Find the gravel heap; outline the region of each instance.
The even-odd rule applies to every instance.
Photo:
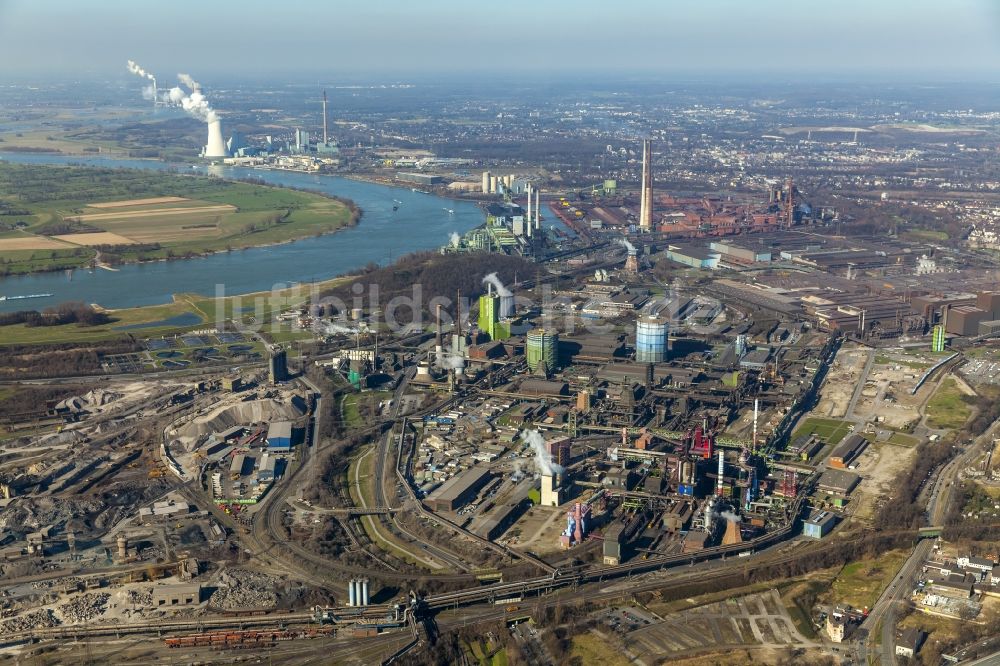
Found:
[[[228,610],[255,608],[273,608],[277,602],[275,587],[281,581],[275,577],[244,569],[229,569],[220,576],[218,589],[213,593],[210,599],[210,604],[215,607]]]
[[[4,621],[0,626],[0,636],[15,632],[27,631],[32,629],[53,627],[61,623],[50,610],[46,609],[33,612]]]
[[[107,610],[107,603],[110,597],[109,593],[87,593],[76,598],[69,602],[58,607],[59,612],[65,621],[73,623],[87,622],[104,614]]]

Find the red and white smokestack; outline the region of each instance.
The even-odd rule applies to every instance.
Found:
[[[435,348],[435,357],[439,364],[443,362],[443,350],[442,329],[441,310],[442,306],[439,302],[436,309],[436,325]]]
[[[723,450],[718,450],[718,468],[717,472],[718,476],[717,481],[716,495],[721,497],[723,495],[725,462],[725,455]]]

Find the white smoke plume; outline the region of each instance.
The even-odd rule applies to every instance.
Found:
[[[564,472],[564,467],[552,462],[551,456],[546,448],[544,438],[538,430],[526,430],[521,432],[521,438],[532,447],[535,453],[535,459],[539,472],[544,476],[550,476]]]
[[[720,513],[718,515],[729,522],[735,522],[739,523],[742,519],[734,513],[727,510]]]
[[[457,248],[459,247],[461,239],[460,235],[456,232],[451,232],[449,236],[449,241],[451,246]]]
[[[185,73],[178,73],[178,78],[183,84],[193,91],[198,92],[201,90],[201,85],[196,81],[189,75]]]
[[[317,322],[320,323],[324,332],[329,335],[342,334],[355,334],[358,332],[354,329],[334,322]]]
[[[497,273],[495,272],[486,275],[481,282],[490,284],[493,286],[499,296],[512,296],[513,294],[499,279]]]
[[[180,87],[174,87],[165,92],[159,93],[159,101],[180,107],[194,117],[207,123],[218,120],[218,115],[211,107],[207,99],[201,91],[201,85],[187,74],[179,73],[178,78],[191,92],[186,91]],[[127,63],[128,70],[134,74],[156,81],[155,76],[145,70],[130,59]],[[155,89],[151,86],[143,90],[143,96],[151,100]]]
[[[155,75],[147,71],[132,60],[127,60],[127,68],[129,72],[152,81],[151,85],[145,86],[142,90],[142,95],[145,100],[154,100],[156,93],[156,80]]]
[[[152,80],[155,80],[155,76],[145,70],[134,61],[129,59],[127,62],[127,67],[130,73]]]
[[[462,355],[449,352],[445,350],[440,358],[436,358],[437,366],[443,369],[454,370],[460,370],[464,368],[465,360]]]
[[[631,242],[624,238],[618,238],[618,243],[625,247],[629,253],[634,254],[638,252]]]

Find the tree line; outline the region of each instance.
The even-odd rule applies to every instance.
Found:
[[[103,325],[108,323],[112,320],[106,313],[96,310],[91,305],[80,302],[66,302],[54,307],[48,308],[40,312],[36,310],[26,310],[9,313],[0,313],[0,326],[23,324],[28,327],[58,326],[74,323],[82,327]]]

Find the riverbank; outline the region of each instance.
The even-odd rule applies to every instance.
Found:
[[[171,303],[167,304],[118,309],[105,309],[94,303],[95,308],[111,317],[109,322],[100,326],[82,327],[75,324],[30,327],[23,324],[0,326],[0,345],[83,343],[135,337],[148,338],[177,335],[193,330],[216,327],[219,323],[232,319],[245,320],[245,325],[251,328],[259,325],[262,331],[271,331],[270,323],[264,324],[276,313],[302,305],[314,294],[336,287],[357,278],[349,275],[311,283],[293,285],[276,290],[227,295],[217,298],[209,295],[194,293],[175,294]]]
[[[173,304],[173,294],[213,294],[220,288],[227,294],[244,294],[270,290],[273,286],[316,282],[364,270],[367,265],[387,265],[406,253],[440,248],[453,233],[462,234],[484,223],[484,213],[476,204],[323,174],[310,174],[221,166],[203,167],[197,168],[229,180],[251,179],[275,186],[342,197],[355,203],[364,212],[361,224],[341,228],[337,233],[306,237],[296,241],[248,248],[230,252],[220,251],[203,257],[118,265],[119,271],[75,270],[0,278],[0,295],[53,294],[51,298],[31,300],[30,308],[40,310],[70,301],[96,304],[111,310]],[[48,155],[6,155],[2,156],[20,164],[62,165],[70,161],[92,166],[160,172],[172,172],[176,167],[156,161],[64,158]],[[24,309],[24,302],[0,302],[0,313]]]
[[[340,196],[260,182],[256,179],[218,179],[199,175],[81,166],[0,163],[0,199],[7,202],[0,233],[0,277],[71,268],[94,267],[100,254],[100,263],[110,267],[152,261],[193,258],[221,252],[279,244],[331,233],[357,224],[362,214],[359,206]]]

